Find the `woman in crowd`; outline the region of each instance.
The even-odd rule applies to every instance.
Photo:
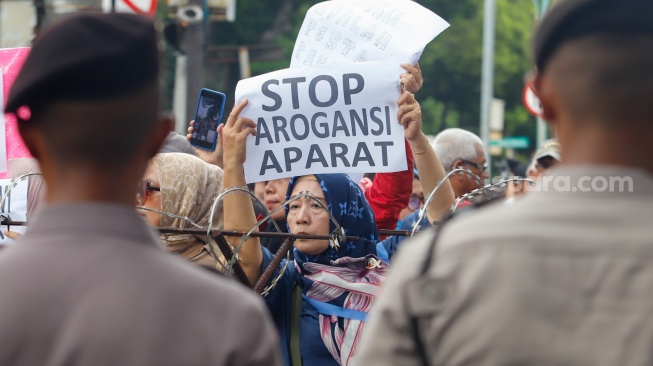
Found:
[[[401,212],[408,204],[410,199],[412,186],[406,183],[412,179],[414,165],[410,144],[406,142],[407,171],[377,174],[373,181],[367,178],[358,182],[373,211],[376,222],[377,229],[395,229]],[[254,193],[263,201],[269,211],[273,211],[285,202],[290,177],[255,183]],[[402,89],[414,95],[423,86],[423,79],[421,70],[418,63],[414,65],[406,64],[399,65],[406,71],[399,75],[399,79]],[[213,152],[195,148],[196,154],[208,163],[223,167],[222,144],[222,136],[221,129],[223,125],[217,127],[218,142]],[[285,213],[282,209],[274,214],[261,230],[265,232],[277,232],[277,228],[283,232],[287,232],[287,226]],[[262,237],[260,243],[273,253],[277,252],[283,242],[283,238],[273,237]],[[192,120],[186,138],[190,141],[194,132],[195,124]]]
[[[40,174],[40,169],[37,160],[33,158],[17,158],[8,160],[8,166],[10,178],[14,179],[26,174],[37,174],[28,177],[27,206],[27,220],[29,221],[38,211],[45,202],[46,190],[45,182]],[[13,240],[18,240],[22,235],[22,233],[17,231],[4,231],[4,235]]]
[[[372,213],[357,184],[344,174],[301,176],[290,180],[287,192],[294,196],[302,192],[308,192],[319,199],[320,204],[305,196],[293,202],[286,208],[288,228],[291,232],[300,234],[329,235],[337,228],[321,205],[339,208],[331,212],[347,235],[358,236],[359,240],[339,243],[327,240],[298,240],[294,243],[295,266],[289,265],[281,279],[265,299],[279,329],[287,362],[300,354],[304,364],[316,364],[325,365],[350,364],[354,354],[354,344],[365,326],[361,319],[342,314],[319,311],[320,304],[334,308],[343,313],[351,311],[365,315],[373,301],[373,294],[381,283],[388,266],[376,257],[376,245],[379,240]],[[243,132],[238,133],[242,127],[243,119],[230,118],[223,129],[225,176],[226,187],[244,186],[242,164],[244,157],[244,143]],[[249,238],[240,252],[241,263],[251,282],[255,283],[272,258],[272,253],[266,248],[261,246],[258,238]],[[253,211],[237,210],[236,207],[246,207],[247,195],[236,193],[225,196],[224,210],[238,212],[225,218],[225,228],[246,231],[256,223]],[[301,336],[298,355],[291,352],[291,333],[298,332]],[[350,281],[344,286],[324,277],[344,276]],[[293,293],[299,300],[299,307],[292,308]],[[293,330],[290,324],[298,320],[297,329]]]
[[[150,163],[143,178],[138,196],[138,205],[147,209],[139,211],[150,225],[157,227],[184,229],[198,229],[192,222],[206,229],[209,225],[211,207],[215,197],[222,191],[222,180],[223,172],[219,167],[206,163],[198,157],[183,153],[162,153],[155,156]],[[214,270],[222,271],[222,264],[212,255],[205,236],[198,236],[187,234],[161,234],[168,250],[198,265]],[[214,213],[212,227],[217,228],[221,227],[223,216],[222,211]],[[178,217],[186,216],[190,221]],[[174,214],[179,218],[165,214]]]
[[[265,298],[279,329],[287,362],[300,358],[304,364],[336,365],[351,365],[355,359],[356,345],[365,327],[364,318],[374,302],[374,294],[382,282],[388,267],[387,263],[381,260],[385,252],[379,242],[378,234],[371,210],[358,185],[344,174],[316,175],[291,178],[287,192],[288,198],[307,191],[320,202],[308,197],[297,198],[286,209],[288,229],[295,234],[329,235],[342,230],[346,235],[360,238],[352,241],[297,239],[294,244],[295,264],[289,266],[277,284]],[[246,105],[246,101],[235,107],[221,131],[224,153],[225,187],[244,187],[245,180],[242,168],[245,158],[247,136],[255,134],[255,122],[245,118],[239,118],[239,114]],[[406,91],[399,100],[399,119],[404,127],[405,135],[416,155],[416,163],[434,171],[428,176],[431,180],[438,175],[444,176],[444,171],[434,154],[425,154],[430,145],[421,131],[421,111],[412,94]],[[225,229],[247,231],[256,224],[254,213],[246,203],[250,200],[246,194],[235,193],[225,196],[224,208],[231,214],[225,217]],[[240,263],[253,284],[271,261],[272,255],[268,249],[261,246],[258,238],[250,237],[244,244],[240,252]],[[453,196],[450,186],[446,192]],[[331,212],[326,212],[324,207],[330,207]],[[450,201],[443,205],[448,209]],[[329,219],[331,214],[337,223]],[[428,163],[423,157],[431,159]]]

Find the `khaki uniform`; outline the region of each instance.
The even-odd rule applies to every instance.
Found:
[[[434,239],[432,231],[404,244],[393,264],[391,275],[373,309],[359,360],[363,365],[422,365],[425,358],[430,365],[653,365],[653,198],[653,177],[643,171],[606,167],[559,168],[551,174],[569,177],[571,185],[565,188],[562,180],[557,180],[559,191],[569,188],[570,192],[556,192],[551,182],[547,192],[532,192],[511,205],[498,204],[454,219],[442,229],[434,252],[427,253]],[[582,179],[584,188],[590,187],[594,178],[598,189],[603,179],[595,176],[631,177],[634,189],[632,193],[587,192],[573,191],[576,182]],[[420,355],[420,342],[424,351],[424,359]],[[431,254],[430,264],[425,263]]]
[[[277,336],[263,303],[257,295],[232,281],[195,266],[166,252],[155,234],[131,207],[100,204],[49,205],[31,222],[26,234],[17,244],[0,252],[0,365],[250,365],[280,365]]]

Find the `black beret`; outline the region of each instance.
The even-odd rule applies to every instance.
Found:
[[[560,45],[566,41],[593,33],[610,32],[653,33],[653,0],[559,0],[551,9],[542,20],[533,38],[533,46],[535,59],[538,70],[543,70],[549,58]]]
[[[20,71],[9,93],[5,112],[14,114],[22,105],[32,108],[56,101],[93,101],[114,98],[139,89],[156,79],[159,71],[159,56],[155,27],[152,19],[142,16],[127,14],[114,14],[86,13],[63,20],[42,33],[35,41],[28,57]]]

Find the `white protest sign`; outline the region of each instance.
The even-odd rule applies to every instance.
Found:
[[[397,101],[400,95],[399,74],[403,71],[396,62],[374,62],[362,64],[337,64],[319,67],[290,69],[281,70],[240,81],[236,89],[237,103],[246,98],[250,101],[240,116],[251,118],[257,125],[257,137],[249,136],[247,143],[247,157],[244,165],[245,177],[248,183],[309,174],[334,173],[394,172],[407,169],[404,142],[403,129],[397,120]]]
[[[27,206],[28,184],[28,179],[23,179],[17,182],[13,189],[9,190],[11,185],[11,179],[0,179],[0,197],[4,197],[6,194],[6,199],[0,206],[0,214],[11,219],[13,221],[19,221],[23,222],[27,221]],[[6,226],[0,226],[0,231],[3,233],[9,229],[12,231],[23,233],[27,227],[23,226],[12,226],[9,228]],[[13,244],[15,241],[2,234],[0,237],[0,245]]]
[[[296,41],[291,60],[290,68],[324,64],[392,60],[397,64],[406,63],[415,64],[419,59],[426,45],[450,25],[433,12],[410,0],[334,0],[318,3],[309,9]]]

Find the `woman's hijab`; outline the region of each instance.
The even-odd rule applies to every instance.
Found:
[[[182,153],[162,153],[155,156],[152,162],[158,175],[161,192],[162,211],[188,218],[203,228],[208,228],[212,204],[222,190],[223,172],[219,167],[209,164],[197,157]],[[215,269],[217,262],[211,255],[206,242],[206,238],[187,234],[163,234],[168,250],[198,264]],[[181,229],[198,229],[186,220],[162,214],[160,225],[162,227]],[[221,209],[215,211],[212,224],[212,228],[221,228],[223,224],[223,214]]]
[[[324,252],[318,255],[306,255],[295,250],[295,262],[301,275],[298,281],[302,289],[304,299],[318,311],[319,315],[320,334],[323,342],[334,358],[344,365],[350,364],[355,355],[357,341],[363,330],[365,324],[363,319],[371,307],[388,270],[388,265],[376,256],[376,248],[379,238],[372,211],[359,186],[345,174],[315,175],[324,193],[327,205],[333,217],[340,225],[345,235],[359,237],[355,240],[339,242],[339,247],[330,245]],[[298,180],[297,176],[290,181],[287,195],[290,196]],[[337,230],[333,220],[330,224],[331,233]],[[342,309],[330,314],[328,309]]]

